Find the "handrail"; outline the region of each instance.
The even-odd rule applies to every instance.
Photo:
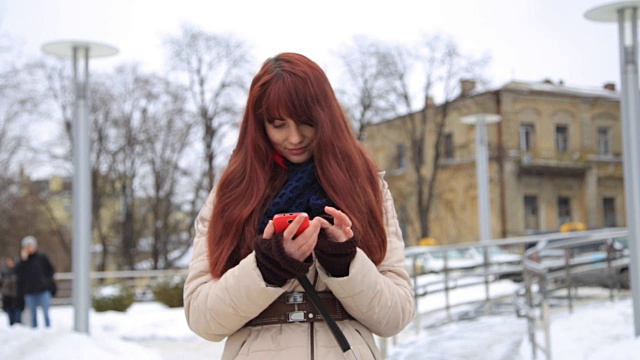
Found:
[[[628,267],[628,255],[623,252],[614,249],[614,240],[627,237],[629,232],[624,228],[606,229],[568,233],[570,236],[564,238],[560,237],[540,243],[524,252],[523,265],[526,290],[527,308],[524,312],[528,320],[528,333],[533,359],[537,359],[539,349],[544,355],[547,360],[552,358],[551,346],[550,319],[549,313],[550,309],[549,302],[552,292],[566,288],[569,312],[573,312],[573,300],[572,289],[575,276],[593,271],[606,269],[610,296],[610,301],[614,300],[614,290],[620,291],[620,280],[614,284],[614,278],[616,274],[621,274],[622,269]],[[606,258],[580,259],[573,256],[574,252],[582,246],[592,244],[603,244],[606,248]],[[542,261],[544,253],[555,250],[561,250],[564,258],[559,262],[546,262]],[[544,343],[540,343],[536,337],[537,327],[542,327]],[[540,311],[533,311],[537,307]]]
[[[171,269],[149,270],[133,270],[111,271],[92,271],[89,275],[90,279],[134,278],[139,277],[157,277],[166,276],[167,274],[182,275],[186,275],[189,269],[181,268],[179,269]],[[61,273],[56,273],[53,277],[57,280],[73,280],[73,272],[63,272]]]
[[[108,280],[117,283],[124,283],[138,290],[138,294],[146,294],[150,293],[150,289],[153,282],[156,279],[172,276],[186,276],[188,271],[185,267],[177,269],[149,270],[99,271],[93,271],[88,274],[93,283],[93,287],[97,287],[99,283]],[[71,304],[72,298],[72,282],[75,275],[71,272],[60,272],[54,274],[54,280],[56,281],[58,290],[56,295],[52,300],[52,305],[67,305]],[[144,300],[144,296],[140,295],[136,300]]]
[[[615,270],[625,266],[626,262],[608,258],[606,268],[604,264],[589,267],[586,263],[574,263],[566,249],[574,246],[602,242],[627,236],[627,228],[609,228],[576,232],[538,234],[526,236],[494,240],[484,243],[465,243],[452,245],[415,247],[407,248],[406,256],[409,261],[409,269],[413,268],[411,272],[417,305],[422,297],[444,292],[443,304],[437,309],[419,312],[414,321],[414,328],[420,332],[421,317],[442,311],[446,314],[447,320],[451,321],[451,309],[457,306],[483,303],[488,304],[505,296],[490,293],[490,285],[484,288],[484,298],[476,301],[451,303],[450,292],[454,290],[450,283],[471,277],[484,277],[486,285],[496,282],[496,275],[500,275],[500,270],[492,270],[492,264],[489,258],[472,268],[461,271],[454,275],[448,261],[440,274],[445,274],[446,278],[429,282],[419,282],[419,270],[415,259],[429,252],[442,252],[446,255],[448,250],[473,248],[486,248],[494,246],[518,248],[522,254],[521,265],[526,300],[525,309],[517,309],[518,315],[522,311],[528,319],[530,329],[536,325],[534,315],[538,315],[547,321],[543,323],[545,344],[550,344],[549,318],[550,308],[548,301],[553,291],[565,288],[571,289],[575,284],[571,284],[571,279],[585,271],[595,270],[606,271],[611,278]],[[533,256],[542,249],[537,248],[536,244],[547,244],[544,250],[559,249],[566,253],[562,260],[561,270],[557,271],[533,260]],[[533,335],[530,339],[533,348],[543,349],[544,345],[540,344]],[[566,281],[570,284],[558,287],[555,283],[559,281]],[[569,293],[569,307],[572,312],[573,299]],[[610,286],[610,298],[614,299],[613,288]],[[474,285],[482,285],[482,281],[478,280]]]

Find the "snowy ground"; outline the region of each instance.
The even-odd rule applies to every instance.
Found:
[[[51,309],[52,325],[50,329],[33,329],[22,326],[9,327],[6,320],[0,321],[0,359],[25,360],[90,360],[134,359],[138,360],[211,359],[220,358],[224,343],[211,343],[203,340],[191,333],[186,324],[182,309],[169,309],[159,303],[135,303],[126,313],[90,313],[90,336],[73,332],[73,309],[68,306],[58,306]],[[526,336],[526,322],[511,313],[506,313],[437,326],[424,327],[418,333],[411,324],[397,339],[396,343],[388,342],[388,358],[393,360],[416,359],[488,359],[493,360],[508,359],[531,360],[531,353]],[[557,312],[554,316],[551,329],[553,359],[570,360],[628,360],[640,358],[640,338],[634,339],[632,306],[629,298],[613,302],[604,302],[580,306],[570,316],[566,310]]]

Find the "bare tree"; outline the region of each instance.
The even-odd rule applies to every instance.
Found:
[[[18,90],[14,87],[17,86],[4,79],[10,77],[5,74],[0,74],[0,166],[1,170],[0,175],[0,192],[9,188],[9,182],[16,179],[17,172],[15,159],[25,142],[24,134],[20,130],[19,124],[20,117],[28,106],[27,99],[22,99],[14,93]]]
[[[121,203],[120,225],[120,251],[122,266],[129,269],[136,268],[139,249],[139,239],[145,231],[141,216],[138,212],[139,207],[137,194],[139,177],[142,170],[145,153],[144,123],[149,101],[149,94],[153,92],[154,83],[148,75],[142,73],[136,64],[128,64],[117,67],[107,85],[113,97],[113,101],[109,105],[108,109],[110,120],[108,131],[109,135],[109,152],[111,156],[112,166],[110,171],[117,187],[116,191],[119,195]]]
[[[183,88],[159,77],[151,78],[154,85],[149,87],[146,96],[146,104],[142,114],[142,142],[144,150],[143,156],[145,179],[142,186],[149,211],[145,212],[146,223],[152,228],[151,259],[154,269],[171,267],[173,259],[185,252],[191,244],[188,234],[192,222],[180,214],[185,214],[180,211],[180,196],[178,189],[182,179],[189,173],[183,169],[188,165],[184,155],[190,144],[189,139],[194,122],[189,120],[189,115],[185,106],[185,92]]]
[[[120,199],[121,190],[116,172],[116,148],[120,143],[117,138],[118,134],[114,129],[116,125],[114,105],[116,98],[110,83],[106,78],[113,79],[114,75],[110,74],[105,74],[96,77],[90,84],[90,98],[89,115],[92,123],[91,132],[91,148],[92,228],[93,238],[99,242],[100,255],[95,268],[100,271],[106,270],[110,255],[114,254],[114,249],[120,249],[119,241],[122,237],[121,217],[113,217],[113,210],[115,199]],[[122,210],[122,206],[117,209]]]
[[[196,189],[196,198],[202,198],[202,191],[207,191],[212,188],[217,178],[216,166],[222,145],[224,130],[228,127],[237,124],[242,105],[239,101],[245,98],[248,71],[247,66],[250,62],[247,48],[244,42],[230,35],[224,34],[208,33],[191,25],[184,24],[180,35],[166,39],[166,45],[169,53],[170,63],[174,69],[185,75],[190,97],[200,123],[200,129],[206,169],[204,173],[207,182],[202,189]]]
[[[0,170],[0,211],[0,215],[4,220],[0,222],[0,245],[8,247],[11,239],[4,236],[8,235],[11,224],[5,220],[11,212],[13,200],[19,196],[19,183],[18,172],[15,165],[15,160],[25,140],[19,131],[18,125],[19,117],[23,110],[23,102],[20,98],[17,84],[12,80],[11,71],[4,71],[0,73]]]
[[[114,100],[109,88],[100,79],[100,75],[96,74],[90,83],[88,116],[91,126],[92,221],[92,229],[101,246],[101,254],[97,266],[98,270],[105,270],[107,259],[111,246],[110,241],[116,236],[113,231],[113,224],[104,224],[103,214],[105,206],[105,200],[114,192],[110,187],[114,183],[110,176],[112,166],[110,145],[111,141],[109,130],[112,122],[110,105]],[[49,99],[47,116],[58,119],[62,131],[55,137],[42,147],[45,159],[50,164],[54,164],[59,172],[71,174],[73,170],[72,159],[74,96],[71,67],[68,61],[58,61],[48,60],[40,63],[38,69],[46,85],[46,94]],[[61,219],[56,217],[55,212],[50,209],[50,205],[46,203],[47,199],[43,199],[43,206],[49,215],[51,222],[57,230],[54,232],[61,235],[61,245],[65,248],[70,248],[71,236],[68,231],[62,231],[69,226],[68,219]]]
[[[38,113],[40,108],[41,96],[36,90],[35,82],[31,75],[33,64],[29,63],[19,64],[13,64],[9,62],[3,62],[4,57],[0,55],[0,170],[0,189],[6,189],[1,182],[17,175],[26,154],[24,152],[29,144],[28,138],[25,129],[31,116]]]
[[[30,116],[37,110],[39,101],[38,94],[33,91],[33,82],[31,78],[31,68],[29,64],[16,65],[11,62],[10,53],[0,55],[0,219],[0,248],[7,249],[13,249],[20,237],[30,233],[35,234],[43,227],[41,223],[33,222],[38,210],[33,207],[37,202],[37,196],[31,196],[30,185],[24,171],[24,164],[29,162],[27,158],[28,153],[29,139],[26,135],[25,128]],[[17,255],[16,251],[6,255]],[[25,212],[18,212],[18,209],[25,209]]]
[[[179,247],[169,240],[175,240],[175,234],[188,228],[191,222],[182,221],[182,230],[175,230],[175,214],[180,207],[174,203],[177,184],[186,174],[179,165],[184,166],[182,154],[192,143],[187,138],[193,117],[187,117],[185,89],[157,76],[143,73],[137,64],[125,64],[118,67],[111,73],[94,75],[90,85],[89,117],[91,122],[92,206],[93,236],[100,243],[101,254],[96,266],[100,271],[115,259],[119,268],[135,269],[145,259],[148,243],[140,240],[152,233],[151,251],[155,267],[171,263],[167,252]],[[48,66],[45,71],[49,92],[61,114],[65,144],[72,143],[71,121],[72,98],[67,97],[68,88],[65,81],[68,72],[55,66]],[[70,161],[70,151],[50,155]],[[154,181],[160,183],[156,194],[148,189],[154,188]],[[163,146],[157,144],[164,144],[163,153],[158,155],[154,150]],[[166,219],[163,227],[157,228],[149,223],[157,224]]]
[[[46,93],[51,101],[50,108],[54,114],[57,112],[63,130],[50,146],[44,147],[48,153],[49,161],[54,161],[57,163],[64,164],[71,173],[73,134],[72,128],[73,124],[74,102],[73,77],[71,66],[68,61],[58,60],[48,60],[40,63],[39,69],[45,81],[46,87]]]
[[[367,125],[387,118],[393,114],[395,104],[392,103],[392,98],[388,96],[388,84],[392,81],[395,74],[388,65],[393,61],[390,45],[362,36],[355,36],[350,44],[343,48],[338,54],[347,79],[342,88],[337,89],[346,112],[352,123],[357,138],[362,141],[364,136],[364,131]]]
[[[135,237],[133,211],[133,182],[137,168],[135,149],[135,132],[133,114],[137,105],[136,85],[132,84],[136,79],[137,67],[133,65],[129,67],[122,66],[111,74],[96,73],[90,81],[88,119],[91,124],[91,144],[92,232],[94,239],[99,242],[100,255],[96,265],[97,270],[105,270],[111,254],[118,248],[121,256],[117,256],[129,265],[135,263]],[[73,168],[72,161],[74,95],[71,70],[67,61],[56,62],[49,61],[42,64],[42,70],[47,86],[53,109],[57,109],[62,131],[46,148],[48,159],[71,174]],[[113,210],[115,199],[121,199],[123,204],[130,205],[118,207],[123,211],[121,218],[114,217]],[[63,224],[59,218],[57,223]]]
[[[442,36],[434,36],[424,36],[422,42],[417,46],[407,47],[399,45],[394,48],[392,57],[385,57],[392,60],[386,65],[395,78],[389,85],[389,93],[396,98],[397,108],[397,116],[406,116],[406,120],[402,122],[408,141],[410,155],[409,160],[410,166],[415,176],[418,222],[420,226],[420,238],[430,236],[429,216],[433,202],[441,155],[441,145],[451,103],[461,96],[461,80],[471,78],[480,83],[481,79],[479,74],[487,63],[487,58],[476,58],[462,54],[455,42]],[[417,107],[415,104],[415,99],[422,101]],[[435,101],[441,99],[437,107]]]

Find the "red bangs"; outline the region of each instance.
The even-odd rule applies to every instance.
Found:
[[[315,121],[313,112],[315,100],[317,96],[309,87],[307,82],[291,74],[281,73],[267,79],[260,88],[260,93],[256,99],[256,103],[255,116],[257,120],[272,122],[277,119],[290,119],[300,124],[310,125],[314,125]]]
[[[289,119],[299,124],[314,126],[315,131],[314,146],[314,158],[318,180],[323,189],[342,211],[352,215],[354,235],[361,240],[358,245],[376,265],[381,263],[386,253],[387,241],[383,218],[383,199],[376,167],[364,148],[357,140],[325,74],[316,63],[302,55],[293,53],[283,53],[265,61],[252,81],[236,148],[218,183],[210,223],[215,225],[208,228],[209,267],[213,278],[218,279],[253,251],[253,240],[257,237],[258,225],[267,207],[282,188],[288,176],[283,166],[274,162],[273,149],[265,130],[265,121],[271,122],[277,119]]]

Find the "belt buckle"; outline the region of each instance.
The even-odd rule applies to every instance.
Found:
[[[287,314],[287,321],[290,322],[302,322],[306,321],[306,311],[292,311]]]
[[[294,292],[286,295],[286,304],[301,304],[306,302],[304,293],[296,292]]]

